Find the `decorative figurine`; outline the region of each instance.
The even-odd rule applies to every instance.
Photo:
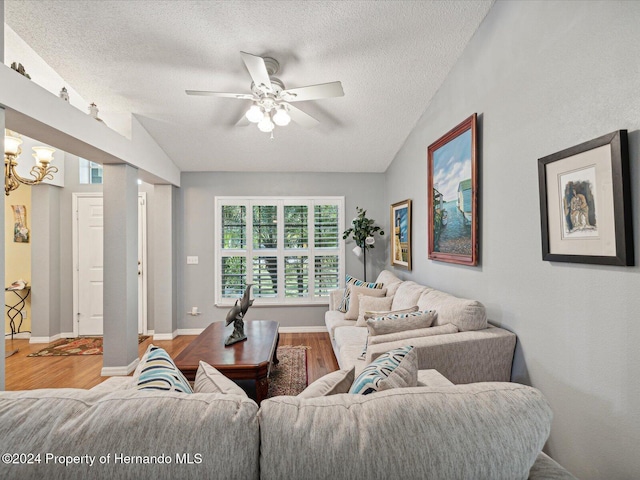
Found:
[[[253,304],[253,300],[250,298],[251,288],[254,284],[250,284],[246,286],[244,294],[241,299],[237,299],[234,305],[227,314],[226,319],[226,326],[227,326],[234,322],[234,331],[225,341],[225,346],[229,346],[233,344],[247,339],[247,338],[244,332],[244,317],[249,307]]]
[[[12,62],[11,66],[10,68],[22,75],[28,79],[31,79],[30,75],[26,73],[24,66],[20,63]]]
[[[103,122],[103,120],[98,117],[98,108],[96,104],[95,103],[91,103],[89,107],[89,115],[93,118],[100,122]]]
[[[59,96],[60,98],[67,102],[69,102],[69,96],[66,87],[62,87],[61,92],[60,90]]]

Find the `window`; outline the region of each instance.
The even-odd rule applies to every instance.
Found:
[[[243,294],[245,285],[252,284],[255,304],[295,304],[326,303],[330,290],[343,286],[344,270],[344,244],[341,233],[344,229],[344,197],[215,197],[215,237],[216,287],[215,296],[217,305],[230,305]]]
[[[79,158],[79,184],[103,184],[103,166],[82,158]]]

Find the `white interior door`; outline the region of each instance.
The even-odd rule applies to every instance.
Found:
[[[75,211],[74,238],[74,257],[77,265],[74,271],[74,313],[76,320],[74,324],[74,334],[78,336],[97,335],[103,335],[103,198],[100,192],[90,194],[74,194]],[[138,211],[138,300],[138,333],[146,333],[146,277],[145,273],[146,259],[146,197],[145,193],[140,193]]]
[[[78,287],[77,304],[78,308],[76,313],[77,325],[77,334],[81,336],[90,335],[102,335],[103,331],[103,197],[79,197],[77,205],[78,243],[77,267]]]

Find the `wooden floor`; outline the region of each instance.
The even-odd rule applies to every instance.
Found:
[[[5,353],[18,349],[18,353],[6,358],[6,390],[22,390],[44,388],[79,388],[88,389],[109,378],[100,376],[102,365],[102,355],[48,357],[27,357],[27,355],[45,348],[46,344],[29,344],[29,340],[5,340]],[[310,347],[307,353],[308,384],[326,374],[339,369],[327,333],[285,333],[280,335],[279,346],[293,346],[304,345]],[[163,347],[174,359],[196,336],[180,336],[171,341],[152,341],[152,337],[139,345],[139,355],[142,355],[150,343]]]

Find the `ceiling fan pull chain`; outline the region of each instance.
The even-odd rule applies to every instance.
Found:
[[[271,133],[270,140],[274,140],[274,135],[272,130]]]

